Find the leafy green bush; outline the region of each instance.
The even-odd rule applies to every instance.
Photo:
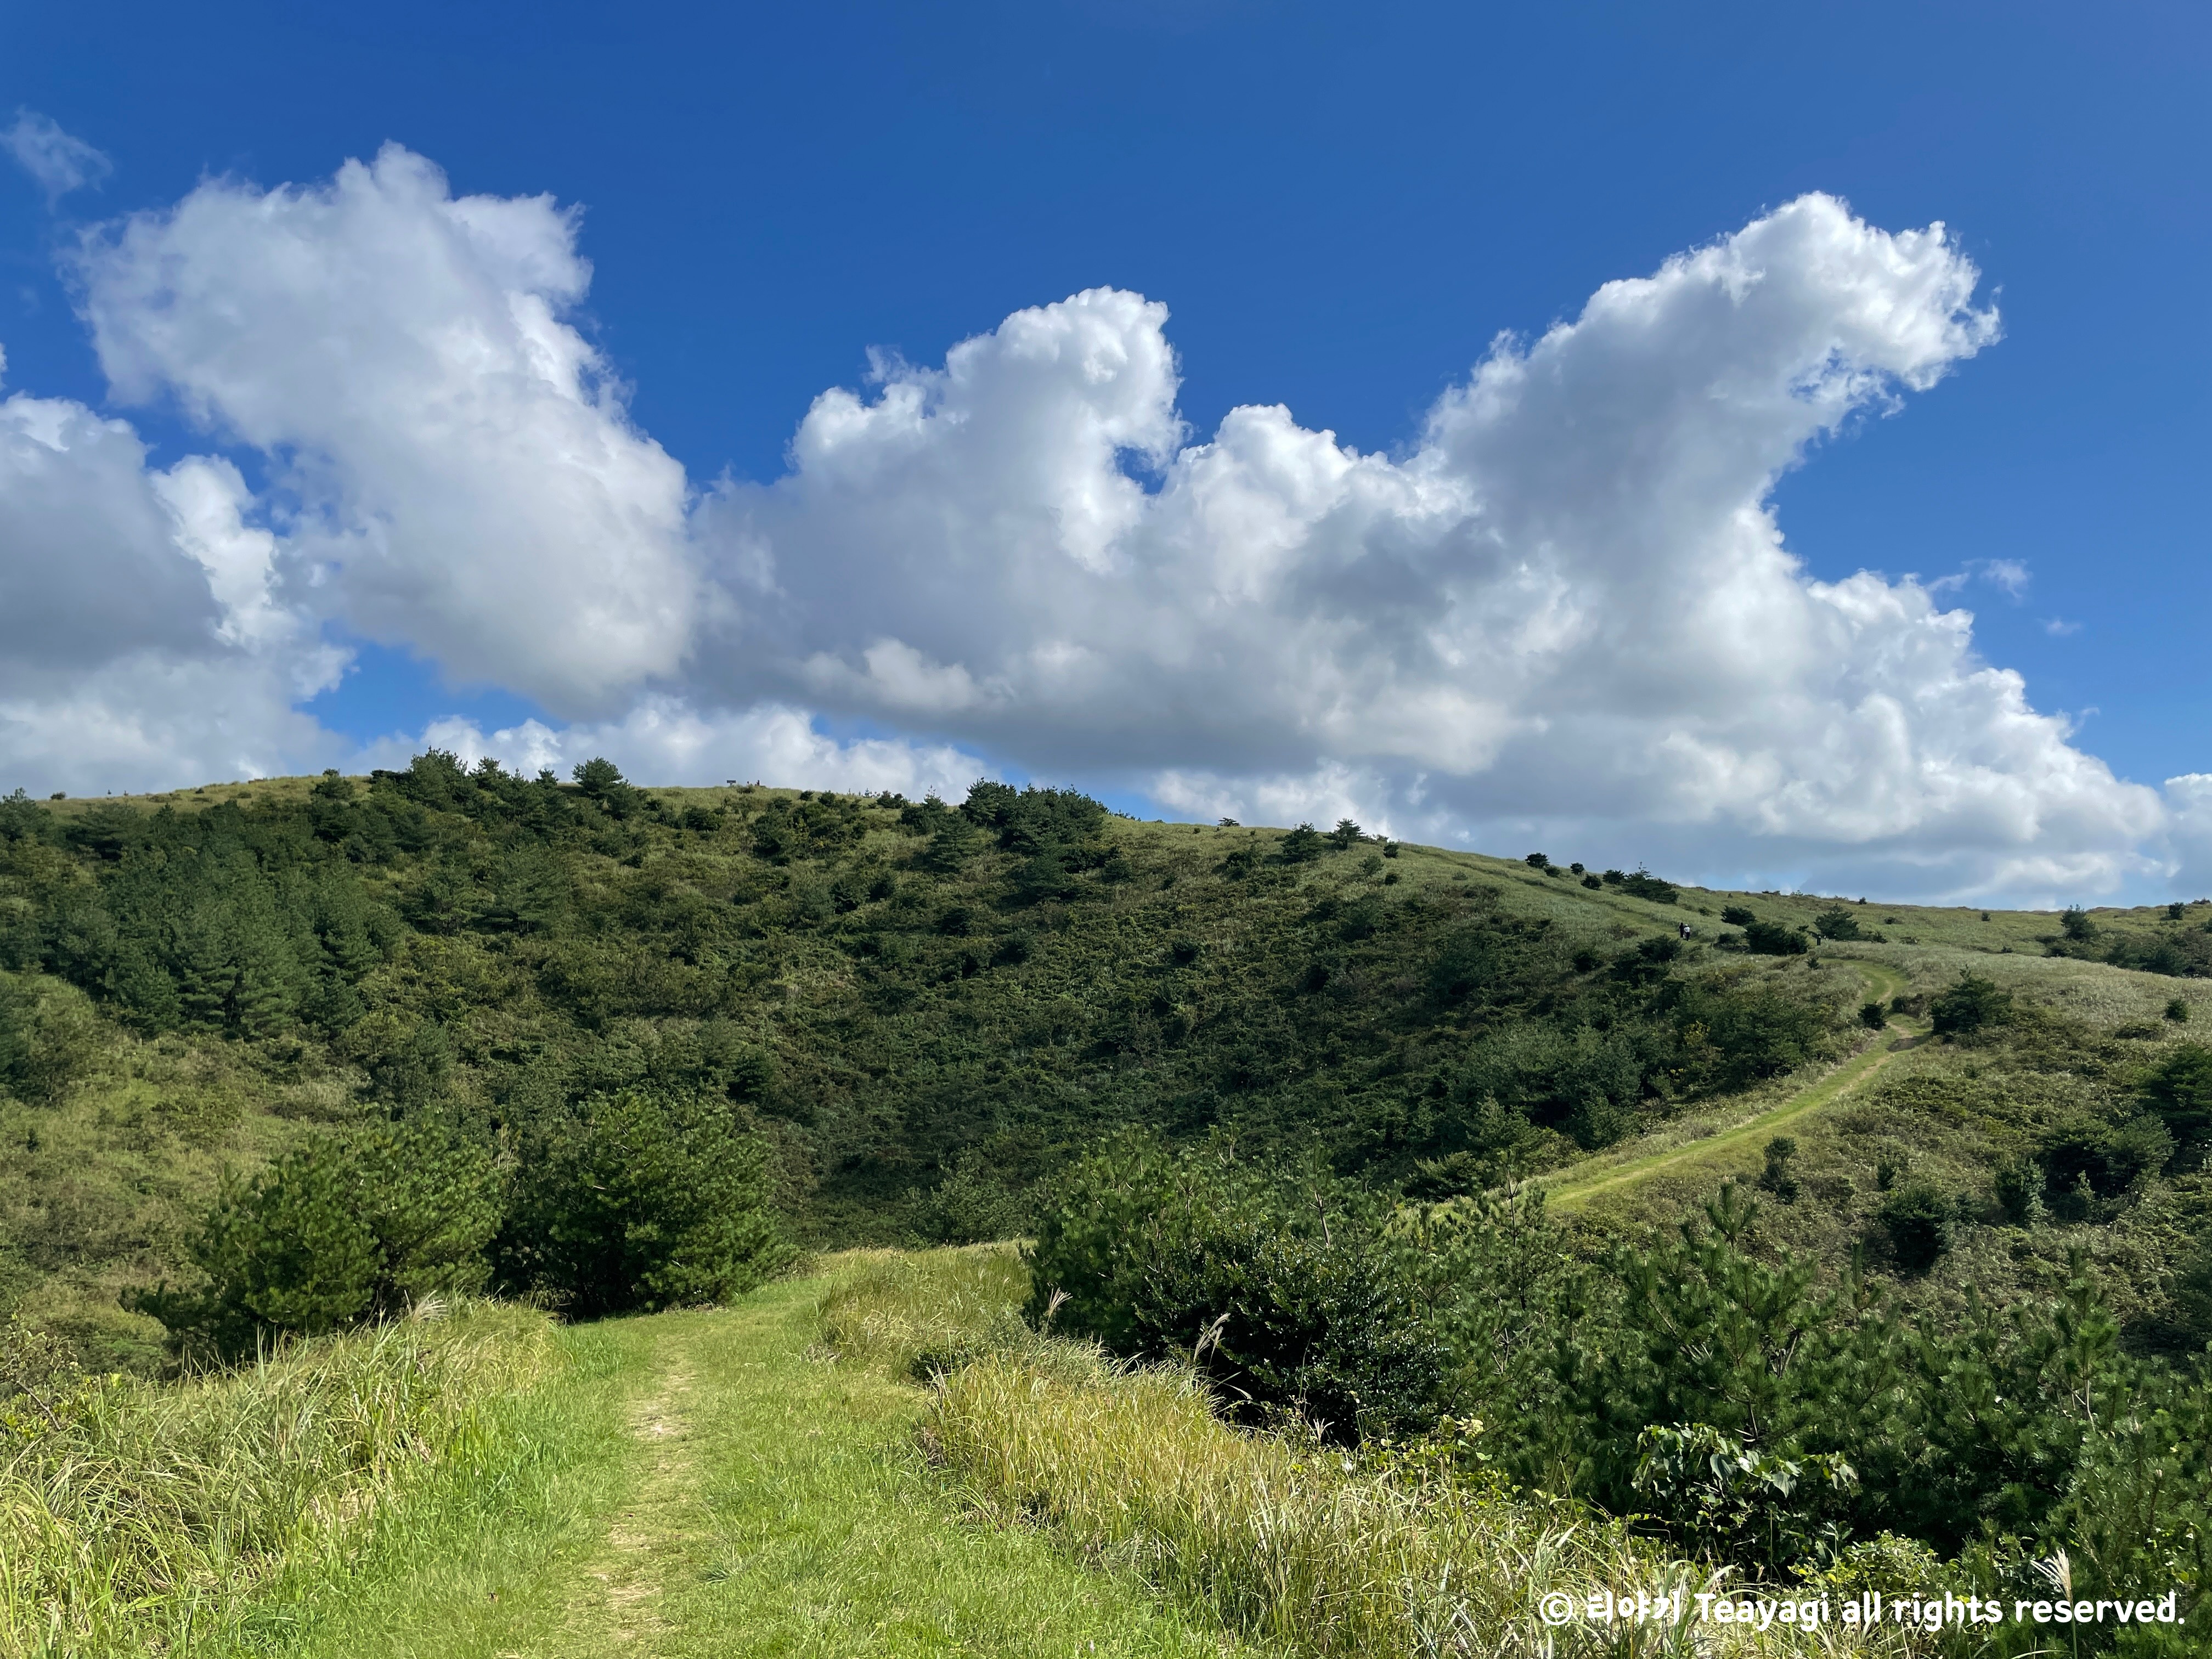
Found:
[[[2043,1194],[2045,1176],[2040,1167],[2031,1159],[2011,1156],[1999,1164],[1993,1178],[1994,1194],[2005,1220],[2016,1226],[2030,1226],[2043,1218],[2045,1208]]]
[[[1806,954],[1810,946],[1804,933],[1781,924],[1754,920],[1743,925],[1745,947],[1753,954],[1788,956]]]
[[[1417,1431],[1434,1420],[1443,1382],[1446,1349],[1419,1313],[1409,1259],[1388,1232],[1388,1209],[1372,1195],[1313,1169],[1292,1175],[1262,1174],[1219,1148],[1171,1153],[1147,1140],[1127,1138],[1083,1159],[1049,1188],[1028,1258],[1035,1285],[1030,1317],[1066,1334],[1094,1337],[1115,1354],[1142,1358],[1186,1357],[1218,1387],[1232,1413],[1251,1421],[1295,1410],[1338,1439]]]
[[[1671,1009],[1679,1036],[1683,1079],[1702,1087],[1732,1089],[1796,1068],[1818,1054],[1833,1023],[1828,1008],[1767,981],[1740,974],[1670,983],[1662,1000]]]
[[[1763,1151],[1764,1167],[1757,1184],[1784,1203],[1794,1203],[1800,1194],[1801,1185],[1791,1167],[1798,1152],[1797,1142],[1790,1136],[1777,1136],[1769,1139]]]
[[[585,1101],[575,1115],[544,1127],[515,1171],[513,1203],[498,1240],[499,1276],[511,1288],[537,1293],[574,1316],[587,1316],[723,1299],[754,1288],[787,1262],[791,1253],[770,1213],[765,1147],[742,1127],[727,1102],[697,1094],[631,1088]]]
[[[72,989],[0,973],[0,1088],[35,1106],[52,1103],[90,1065],[97,1048],[94,1022],[81,994]]]
[[[1849,909],[1838,905],[1821,910],[1814,918],[1814,929],[1824,939],[1843,941],[1855,940],[1863,937],[1856,916]]]
[[[2174,1139],[2157,1117],[2146,1114],[2118,1122],[2082,1112],[2057,1122],[2044,1133],[2039,1148],[2048,1206],[2065,1220],[2091,1220],[2097,1200],[2118,1199],[2143,1176],[2161,1170],[2174,1155]]]
[[[1957,981],[1930,1001],[1929,1012],[1934,1032],[1952,1038],[1971,1038],[2012,1022],[2014,1016],[2012,994],[1987,978],[1963,972]]]
[[[1890,1257],[1902,1273],[1925,1274],[1951,1247],[1957,1222],[1956,1203],[1950,1194],[1928,1179],[1919,1177],[1897,1185],[1886,1194],[1876,1212]]]
[[[2180,1149],[2192,1151],[2212,1142],[2212,1048],[2193,1042],[2179,1043],[2140,1078],[2138,1097],[2159,1117]]]
[[[498,1176],[480,1144],[435,1121],[370,1127],[343,1138],[322,1138],[287,1154],[247,1182],[228,1176],[190,1248],[203,1285],[175,1291],[165,1285],[136,1299],[140,1309],[161,1320],[186,1355],[225,1358],[251,1352],[270,1335],[319,1335],[370,1317],[389,1316],[431,1295],[467,1294],[482,1288],[488,1273],[484,1250],[499,1220]]]

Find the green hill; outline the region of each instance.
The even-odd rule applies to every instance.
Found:
[[[744,1631],[762,1650],[1027,1650],[991,1620],[1008,1594],[1034,1601],[1037,1636],[1106,1650],[1382,1651],[1445,1639],[1547,1650],[1530,1585],[1741,1570],[1842,1595],[1974,1584],[2035,1595],[2059,1548],[2100,1594],[2202,1587],[2212,1327],[2212,1006],[2203,906],[2039,915],[1698,890],[1650,875],[1382,842],[1358,832],[1136,823],[1076,793],[979,782],[959,805],[801,791],[641,789],[599,761],[564,784],[427,754],[402,772],[253,782],[149,798],[0,804],[0,1501],[44,1541],[0,1563],[0,1614],[34,1652],[243,1633],[273,1651],[402,1650],[427,1620],[494,1651],[702,1651]],[[1025,1237],[1031,1249],[853,1257],[807,1281],[778,1276],[805,1251]],[[276,1340],[286,1358],[179,1385],[95,1375],[255,1355]],[[442,1312],[486,1287],[568,1315]],[[276,1427],[307,1411],[329,1424],[304,1463]],[[2130,1634],[2115,1651],[2188,1652],[2195,1631]],[[1836,1651],[1936,1651],[1895,1632]],[[2039,1651],[2036,1629],[2007,1627],[1987,1652]]]
[[[430,756],[401,773],[219,785],[155,797],[0,804],[0,1135],[18,1150],[0,1180],[0,1297],[117,1361],[152,1364],[158,1328],[118,1308],[118,1293],[189,1273],[185,1247],[227,1165],[245,1172],[322,1132],[434,1117],[526,1172],[587,1102],[638,1089],[709,1101],[769,1146],[777,1212],[802,1243],[956,1243],[1024,1231],[1034,1182],[1117,1128],[1229,1141],[1262,1160],[1320,1153],[1361,1182],[1434,1200],[1596,1157],[1637,1170],[1574,1208],[1587,1230],[1668,1219],[1725,1176],[1762,1172],[1742,1131],[1880,1038],[1855,1018],[1873,985],[1913,1012],[1968,970],[2011,992],[2020,1018],[1910,1054],[1791,1123],[1796,1176],[1770,1224],[1834,1262],[1884,1235],[1878,1212],[1904,1172],[1942,1188],[1951,1247],[1915,1293],[2030,1283],[2087,1240],[2146,1333],[2186,1331],[2203,1204],[2191,1158],[2073,1144],[2135,1121],[2135,1077],[2212,1016],[2203,982],[2083,960],[2094,953],[2188,967],[2201,956],[2205,909],[2053,915],[1712,891],[1358,836],[1130,821],[1074,794],[981,785],[963,805],[757,788],[640,789],[600,762],[567,784]],[[2005,1207],[1998,1171],[2057,1158],[2056,1185]],[[1750,954],[1724,912],[1747,909],[1778,950],[1837,933],[1803,954]],[[1656,1156],[1709,1139],[1734,1158]]]

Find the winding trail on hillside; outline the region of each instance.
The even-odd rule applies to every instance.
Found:
[[[1755,1165],[1765,1141],[1792,1122],[1826,1109],[1854,1091],[1927,1035],[1927,1025],[1892,1013],[1883,1030],[1862,1050],[1779,1102],[1744,1121],[1709,1136],[1642,1154],[1615,1150],[1537,1180],[1550,1209],[1570,1213],[1605,1198],[1619,1196],[1658,1175],[1709,1165],[1718,1171],[1748,1153]],[[1905,992],[1909,981],[1901,970],[1866,960],[1829,957],[1828,962],[1856,970],[1867,985],[1869,1000],[1889,1001]]]

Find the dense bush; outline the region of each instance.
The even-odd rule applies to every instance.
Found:
[[[1806,954],[1809,948],[1808,939],[1803,933],[1779,923],[1754,920],[1744,924],[1744,947],[1754,954],[1784,956]]]
[[[228,1177],[190,1248],[204,1283],[176,1291],[165,1285],[137,1299],[141,1309],[160,1318],[187,1355],[226,1358],[250,1352],[273,1335],[319,1335],[371,1317],[388,1316],[430,1295],[465,1294],[481,1289],[488,1274],[485,1250],[499,1218],[499,1177],[481,1145],[442,1121],[368,1127],[346,1137],[319,1139],[285,1156],[247,1182]]]
[[[789,1258],[770,1208],[764,1146],[736,1118],[726,1102],[690,1093],[627,1089],[586,1101],[575,1115],[540,1127],[515,1172],[513,1200],[498,1239],[499,1277],[510,1288],[529,1291],[579,1317],[719,1300],[755,1288]]]
[[[1815,1057],[1833,1026],[1832,1009],[1811,995],[1792,994],[1772,983],[1732,975],[1670,984],[1663,1000],[1670,1006],[1680,1033],[1685,1079],[1704,1086],[1733,1090],[1796,1067]]]
[[[1112,1352],[1140,1358],[1186,1358],[1212,1382],[1232,1413],[1249,1419],[1294,1410],[1338,1438],[1417,1430],[1436,1419],[1447,1354],[1436,1332],[1420,1316],[1410,1255],[1389,1233],[1388,1209],[1372,1195],[1313,1168],[1293,1173],[1261,1172],[1220,1147],[1170,1152],[1146,1139],[1129,1139],[1091,1155],[1051,1185],[1029,1257],[1036,1287],[1030,1316],[1066,1334],[1096,1337]]]
[[[1897,1185],[1886,1194],[1877,1210],[1877,1218],[1891,1261],[1905,1274],[1927,1273],[1953,1243],[1956,1222],[1956,1205],[1951,1195],[1929,1180],[1915,1179]]]
[[[2191,1154],[2212,1144],[2212,1049],[2194,1042],[2179,1044],[2144,1074],[2138,1085],[2141,1100],[2156,1115],[2179,1148]]]
[[[33,985],[0,972],[0,1089],[34,1105],[55,1102],[90,1063],[98,1042],[91,1017],[75,992],[42,994]]]
[[[1820,911],[1814,919],[1814,929],[1823,939],[1840,941],[1857,940],[1863,936],[1855,913],[1838,904]]]
[[[1679,901],[1679,891],[1673,884],[1639,869],[1619,878],[1618,884],[1623,892],[1650,902],[1672,905]]]
[[[1963,972],[1958,981],[1931,1000],[1929,1012],[1935,1033],[1951,1038],[1971,1038],[2009,1023],[2014,1016],[2011,994],[1987,978]]]

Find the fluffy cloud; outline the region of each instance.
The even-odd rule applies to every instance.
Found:
[[[1744,862],[1910,866],[1917,883],[1965,888],[2111,884],[2161,821],[2159,800],[2073,746],[2066,722],[2033,711],[2019,677],[1976,658],[1968,617],[1911,580],[1812,580],[1784,546],[1769,498],[1814,441],[1934,382],[1996,337],[1996,315],[1972,306],[1978,273],[1939,228],[1892,234],[1864,224],[1832,198],[1811,195],[1642,279],[1607,283],[1577,317],[1531,342],[1502,339],[1401,458],[1358,453],[1273,407],[1234,410],[1206,442],[1184,441],[1162,307],[1104,289],[1018,315],[930,369],[884,365],[874,398],[826,393],[801,425],[786,479],[723,489],[700,514],[744,614],[700,659],[724,696],[802,695],[841,713],[929,726],[1046,768],[1146,771],[1161,799],[1285,815],[1300,800],[1432,833],[1544,823],[1600,840],[1702,843],[1705,869]]]
[[[191,459],[165,471],[149,469],[144,447],[132,429],[73,402],[16,394],[0,403],[0,756],[20,776],[76,792],[117,786],[151,787],[267,771],[337,750],[338,745],[291,705],[332,680],[340,661],[300,617],[275,604],[268,586],[275,542],[244,524],[245,485],[228,462]]]
[[[637,682],[677,670],[693,624],[707,607],[686,542],[686,482],[682,467],[631,424],[603,362],[563,314],[584,295],[590,271],[574,249],[575,219],[546,198],[452,198],[441,173],[419,156],[389,146],[369,165],[349,161],[325,186],[264,191],[223,179],[204,184],[170,211],[136,216],[88,238],[73,262],[98,352],[118,398],[128,404],[171,398],[210,433],[259,451],[276,470],[294,586],[362,635],[426,654],[455,680],[505,684],[568,714],[610,713]]]
[[[1349,814],[1403,836],[1551,850],[1731,879],[2051,897],[2101,890],[2180,857],[2197,808],[2187,779],[2160,793],[2117,781],[2008,672],[1982,662],[1947,580],[1812,578],[1783,544],[1773,485],[1824,436],[1900,406],[1997,337],[1973,268],[1941,228],[1890,234],[1814,195],[1592,297],[1577,316],[1532,339],[1502,337],[1399,454],[1361,453],[1279,407],[1239,407],[1202,438],[1186,429],[1164,306],[1103,289],[1018,313],[928,367],[884,360],[866,390],[824,392],[799,426],[783,478],[693,491],[681,466],[638,428],[577,319],[588,282],[575,216],[544,198],[454,198],[430,163],[394,147],[311,188],[207,182],[175,206],[94,232],[71,260],[99,356],[124,404],[170,404],[228,451],[153,470],[131,428],[76,406],[17,397],[0,407],[0,757],[87,755],[80,769],[140,785],[154,764],[269,770],[329,754],[334,741],[294,709],[343,669],[327,623],[417,653],[449,677],[525,691],[568,725],[433,725],[427,739],[533,768],[606,751],[636,775],[686,781],[749,775],[846,787],[957,790],[990,757],[1034,774],[1145,793],[1171,810],[1279,821]],[[846,743],[823,735],[823,715],[893,734]],[[2016,596],[2027,572],[2000,559],[1979,573]]]

